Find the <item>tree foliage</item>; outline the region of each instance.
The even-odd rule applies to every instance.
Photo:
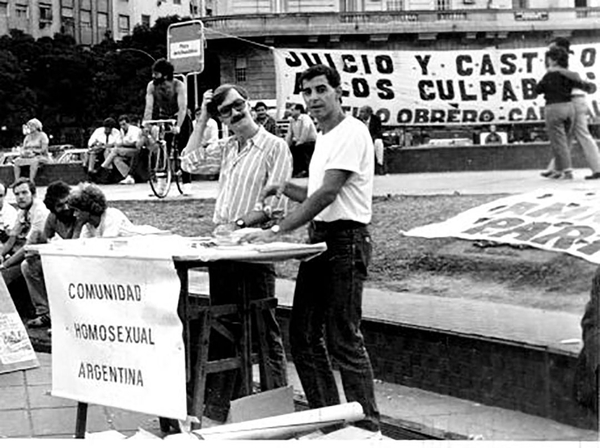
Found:
[[[0,105],[0,147],[9,147],[22,143],[21,125],[31,118],[37,118],[43,123],[45,132],[52,136],[51,144],[71,143],[77,146],[84,145],[90,132],[109,116],[116,118],[125,113],[140,118],[143,112],[145,88],[151,77],[152,58],[157,59],[166,56],[167,29],[169,24],[190,19],[172,16],[158,19],[153,27],[137,25],[131,35],[116,43],[110,36],[93,47],[78,45],[70,35],[56,34],[53,38],[45,37],[36,40],[19,30],[11,30],[9,34],[0,37]]]

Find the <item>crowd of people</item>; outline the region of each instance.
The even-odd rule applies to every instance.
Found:
[[[363,288],[371,258],[372,244],[369,230],[372,214],[373,183],[377,165],[382,171],[381,122],[370,107],[361,108],[358,119],[343,112],[341,79],[336,69],[320,64],[307,68],[298,79],[305,105],[293,105],[287,135],[281,135],[264,102],[251,106],[248,92],[240,86],[228,83],[204,92],[201,106],[196,110],[194,123],[185,106],[185,93],[167,61],[158,61],[153,68],[153,80],[147,85],[145,119],[175,118],[169,142],[181,150],[182,166],[190,174],[212,166],[220,171],[218,191],[213,217],[214,235],[225,235],[248,227],[258,228],[241,239],[247,242],[270,242],[307,224],[309,243],[326,242],[327,251],[299,265],[290,324],[291,354],[311,409],[339,404],[340,398],[331,363],[339,367],[346,400],[361,403],[366,417],[355,425],[380,435],[380,416],[375,397],[373,371],[361,330]],[[56,239],[126,236],[133,225],[120,210],[109,207],[100,187],[86,182],[73,189],[60,180],[49,185],[43,202],[37,199],[34,181],[19,177],[12,187],[18,210],[2,202],[5,190],[0,188],[3,246],[0,270],[17,307],[33,328],[52,325],[40,259],[24,250],[26,246]],[[548,103],[546,118],[555,161],[552,178],[567,178],[571,168],[568,150],[569,123],[576,120],[571,89],[587,87],[567,69],[564,49],[552,47],[546,55],[548,71],[537,87]],[[272,264],[252,264],[225,261],[210,263],[210,294],[213,304],[231,303],[243,292],[250,300],[275,296],[275,270]],[[131,123],[128,116],[120,116],[118,132],[115,120],[109,119],[90,137],[88,171],[116,169],[125,180],[132,174],[125,160],[140,150],[145,131]],[[229,373],[213,374],[207,384],[206,415],[224,422],[230,401],[237,393]],[[272,310],[265,310],[268,357],[276,388],[287,385],[286,359],[279,326]],[[225,356],[236,351],[231,341],[213,338],[210,347]],[[306,187],[290,180],[295,176],[308,176]],[[230,132],[220,138],[218,121]],[[596,355],[591,369],[598,372]],[[289,200],[298,204],[288,211]],[[104,159],[98,166],[97,155]]]

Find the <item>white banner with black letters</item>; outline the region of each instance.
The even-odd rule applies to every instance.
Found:
[[[186,419],[186,391],[185,356],[181,322],[177,313],[180,286],[171,256],[160,259],[127,257],[117,253],[112,255],[92,254],[74,246],[72,251],[55,250],[49,245],[40,249],[53,322],[52,347],[52,395],[75,400],[179,419]]]
[[[343,105],[355,115],[358,108],[367,104],[381,117],[383,125],[442,125],[487,123],[492,122],[505,124],[543,121],[544,98],[536,96],[535,86],[545,73],[544,57],[547,47],[530,48],[430,51],[425,49],[416,51],[355,50],[301,49],[274,49],[276,72],[278,109],[281,111],[286,102],[303,103],[297,76],[309,66],[320,63],[335,67],[340,73],[344,92]],[[572,45],[574,54],[570,55],[569,68],[592,82],[598,69],[596,64],[600,43]],[[597,89],[589,98],[591,106],[598,116],[600,100],[600,93]]]
[[[595,191],[577,191],[547,190],[506,197],[471,209],[445,221],[420,227],[404,232],[404,236],[430,238],[453,237],[470,240],[486,240],[510,244],[527,245],[545,250],[563,252],[585,259],[593,263],[600,264],[600,194]]]

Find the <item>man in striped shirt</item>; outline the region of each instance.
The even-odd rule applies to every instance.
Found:
[[[285,198],[273,197],[263,205],[260,196],[262,189],[271,184],[279,184],[288,180],[292,171],[292,156],[284,140],[269,133],[252,119],[247,91],[239,86],[226,84],[217,88],[214,93],[210,90],[204,93],[201,112],[193,132],[182,154],[187,163],[202,163],[219,157],[221,162],[218,193],[213,220],[216,225],[215,235],[227,235],[232,231],[247,227],[257,227],[285,214]],[[242,291],[252,299],[275,297],[275,272],[273,264],[254,264],[223,261],[212,263],[209,268],[211,303],[218,304],[237,302]],[[210,418],[221,421],[226,419],[230,402],[234,393],[232,371],[210,375],[208,379],[205,404],[205,414]],[[273,374],[274,386],[281,387],[287,385],[286,361],[279,327],[273,309],[265,309],[263,313],[267,328],[268,352],[267,362]],[[203,146],[202,137],[210,114],[217,115],[234,135]],[[215,334],[211,339],[211,348],[222,357],[233,356],[234,348],[231,342]]]

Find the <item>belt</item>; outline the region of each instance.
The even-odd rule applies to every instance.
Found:
[[[338,231],[358,229],[363,228],[367,226],[367,224],[361,223],[356,221],[348,220],[337,220],[329,222],[314,220],[316,221],[312,221],[312,224],[317,231]]]

